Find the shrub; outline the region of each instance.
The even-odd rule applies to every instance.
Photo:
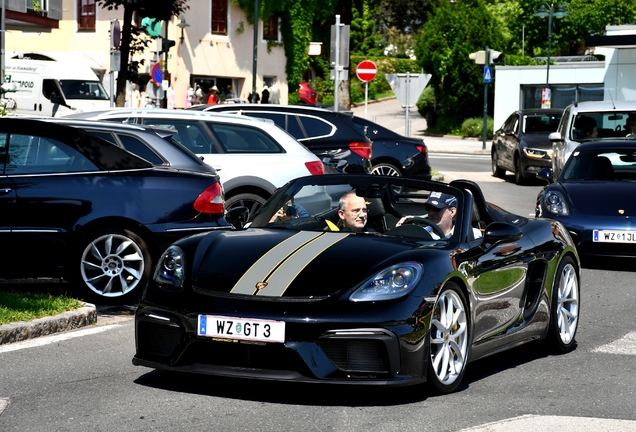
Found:
[[[482,137],[483,131],[483,118],[475,117],[464,120],[461,125],[461,135],[467,137]],[[488,139],[492,138],[494,121],[491,117],[487,117],[487,129],[486,133]]]

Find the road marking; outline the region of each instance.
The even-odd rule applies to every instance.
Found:
[[[489,155],[472,154],[466,153],[443,153],[429,152],[429,158],[434,159],[456,159],[460,158],[477,159],[490,159]]]
[[[9,403],[9,398],[0,398],[0,414],[1,416],[4,410],[5,410]]]
[[[36,339],[32,339],[24,341],[12,343],[13,344],[0,345],[0,354],[12,351],[37,347],[79,337],[82,337],[99,333],[122,326],[119,323],[110,325],[94,327],[62,334],[41,337]]]
[[[460,430],[460,432],[506,432],[510,431],[523,432],[546,431],[558,430],[565,431],[589,432],[606,431],[619,431],[636,430],[636,421],[584,417],[556,416],[525,415],[518,417]]]
[[[621,338],[614,341],[610,343],[603,345],[592,350],[592,352],[596,352],[614,354],[632,355],[636,355],[636,332],[630,332]]]

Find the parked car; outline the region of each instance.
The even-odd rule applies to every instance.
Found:
[[[175,240],[198,232],[232,228],[224,218],[223,190],[215,174],[183,171],[157,166],[113,144],[77,128],[32,119],[4,118],[0,120],[0,201],[0,277],[8,279],[29,277],[60,277],[72,281],[82,297],[98,303],[113,302],[122,303],[138,298],[160,253]]]
[[[514,215],[486,202],[476,183],[462,179],[449,184],[399,177],[342,174],[297,178],[275,194],[250,220],[244,229],[191,236],[175,243],[166,250],[135,314],[136,352],[132,364],[163,370],[255,379],[364,385],[408,385],[429,381],[436,392],[450,393],[460,385],[468,363],[531,341],[543,340],[559,354],[573,348],[579,320],[579,258],[567,232],[559,222]],[[343,208],[342,215],[365,215],[367,229],[356,232],[337,227],[340,216],[337,200],[326,199],[321,190],[355,191],[367,208]],[[426,214],[424,201],[437,202],[441,199],[456,206],[454,231],[450,237],[434,238],[430,231],[441,230]],[[404,215],[422,215],[399,227],[397,221]],[[475,227],[483,227],[483,238],[474,238]],[[308,212],[301,218],[298,205]]]
[[[627,123],[630,116],[636,115],[636,101],[613,101],[600,101],[576,102],[566,107],[556,132],[550,134],[549,138],[553,145],[552,174],[555,180],[558,177],[566,162],[577,146],[584,142],[603,140],[613,140],[624,137],[628,134]],[[588,135],[585,130],[586,125],[591,125]],[[597,134],[593,133],[595,127]]]
[[[311,88],[310,84],[306,82],[300,82],[299,85],[298,94],[300,98],[301,102],[310,105],[317,105],[317,94],[313,88]]]
[[[214,168],[219,175],[225,191],[226,207],[231,208],[246,206],[252,211],[258,209],[276,189],[295,178],[307,175],[321,175],[325,171],[322,161],[286,132],[278,127],[271,121],[219,113],[209,113],[192,110],[142,109],[119,109],[89,112],[63,117],[111,121],[174,129],[177,133],[174,138]],[[237,104],[216,106],[238,106]]]
[[[614,257],[636,257],[636,202],[633,198],[636,194],[636,138],[625,140],[609,140],[582,144],[577,146],[554,183],[550,182],[552,177],[549,168],[542,171],[539,176],[550,184],[539,193],[536,205],[536,216],[554,219],[560,221],[570,233],[580,254],[585,258],[601,256]]]
[[[362,117],[354,116],[353,121],[360,131],[373,141],[372,174],[398,176],[408,176],[427,180],[431,180],[431,170],[428,158],[428,150],[423,139],[402,136],[380,125]]]
[[[307,106],[267,104],[248,104],[244,105],[199,105],[188,110],[198,110],[210,112],[242,114],[247,117],[254,117],[272,120],[279,126],[287,131],[306,147],[322,159],[347,173],[367,173],[371,172],[372,144],[371,140],[358,130],[352,121],[352,115],[345,113],[340,113],[321,108]]]
[[[537,172],[543,167],[551,167],[552,161],[552,144],[548,137],[550,133],[556,131],[563,112],[563,109],[525,109],[515,111],[509,116],[500,129],[495,132],[493,136],[491,151],[493,176],[502,178],[507,170],[514,174],[516,184],[522,184],[536,177]]]
[[[161,128],[140,125],[124,124],[102,121],[78,120],[63,118],[45,119],[58,124],[79,128],[100,137],[141,157],[155,165],[169,167],[176,169],[212,173],[216,175],[216,170],[211,166],[203,162],[201,158],[197,156],[175,139],[177,131],[173,129]]]

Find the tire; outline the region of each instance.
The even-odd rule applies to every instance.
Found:
[[[464,376],[468,360],[470,328],[469,317],[470,316],[464,294],[456,284],[449,282],[442,290],[433,309],[430,327],[430,352],[428,366],[428,380],[440,394],[447,394],[453,392],[460,384]]]
[[[396,176],[402,176],[402,175],[399,169],[393,165],[388,163],[380,163],[373,166],[370,172],[375,175]]]
[[[262,196],[250,193],[241,193],[227,198],[225,203],[226,209],[230,209],[242,206],[244,206],[248,208],[250,216],[263,205],[267,201]]]
[[[504,178],[505,174],[505,169],[500,168],[497,164],[497,154],[495,150],[493,149],[491,153],[492,171],[492,175],[495,177],[500,178]]]
[[[139,299],[142,291],[148,282],[152,265],[152,260],[149,248],[143,239],[134,232],[124,229],[105,229],[87,237],[84,242],[80,245],[76,263],[77,269],[74,279],[80,287],[82,296],[87,298],[99,304],[120,304]]]
[[[575,344],[575,338],[578,327],[579,318],[580,285],[579,280],[578,269],[574,261],[571,257],[565,257],[559,264],[555,278],[551,301],[550,322],[549,330],[547,340],[549,346],[554,353],[559,354],[569,352]]]
[[[514,158],[514,173],[515,183],[518,185],[522,185],[526,183],[526,179],[523,173],[523,171],[520,158],[518,154],[516,154]]]

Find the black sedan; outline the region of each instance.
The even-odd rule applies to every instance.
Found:
[[[582,144],[577,147],[567,161],[556,182],[550,184],[538,195],[536,207],[536,216],[559,220],[569,231],[582,258],[599,257],[636,257],[636,167],[636,140],[626,139]],[[549,183],[552,177],[550,169],[545,169],[538,176]]]
[[[398,176],[408,176],[427,180],[431,180],[431,170],[428,159],[428,150],[422,138],[413,138],[400,135],[376,123],[361,117],[353,116],[353,122],[367,137],[373,141],[372,174]]]
[[[119,147],[77,128],[41,121],[3,117],[0,121],[0,270],[0,278],[62,277],[75,282],[81,297],[100,303],[113,302],[121,303],[137,298],[149,279],[153,265],[160,253],[171,243],[190,234],[231,227],[223,218],[224,209],[223,190],[214,173],[198,173],[158,167]]]
[[[197,235],[176,242],[164,252],[136,313],[136,353],[133,364],[158,369],[280,381],[392,385],[407,385],[430,381],[439,392],[448,393],[458,388],[469,362],[533,340],[544,340],[559,354],[573,349],[579,320],[579,258],[566,230],[557,221],[523,218],[486,203],[477,184],[462,179],[448,184],[397,177],[350,174],[299,178],[282,187],[241,229]],[[231,213],[228,220],[238,225],[240,219]],[[404,215],[414,216],[399,224]],[[445,226],[452,217],[455,226]]]
[[[557,130],[564,109],[525,109],[516,111],[509,116],[500,129],[495,132],[493,136],[491,152],[492,162],[492,172],[494,177],[503,177],[506,171],[514,172],[514,176],[516,184],[522,184],[535,177],[540,169],[552,166],[552,143],[548,140],[549,134]]]

